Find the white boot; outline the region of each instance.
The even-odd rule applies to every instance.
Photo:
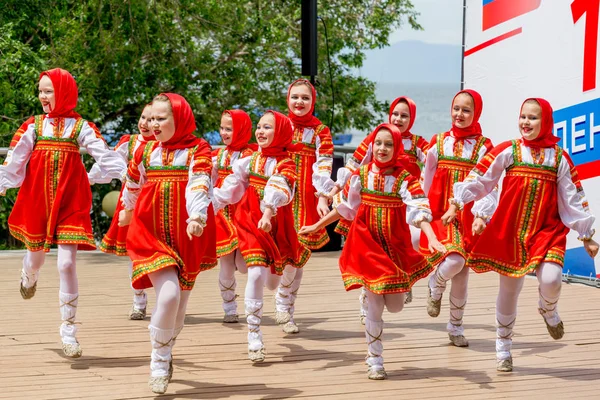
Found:
[[[496,342],[496,348],[497,370],[501,372],[511,372],[513,369],[512,355],[511,354],[513,330],[516,320],[516,314],[508,316],[496,312],[496,323],[497,329],[496,333],[497,337]]]
[[[143,289],[139,290],[134,289],[133,302],[132,307],[129,314],[129,320],[142,320],[146,317],[147,301],[147,295]]]
[[[64,354],[69,357],[78,358],[82,356],[82,350],[79,343],[76,338],[77,329],[75,320],[78,301],[78,293],[72,294],[63,293],[59,291],[59,301],[62,323],[59,330],[62,342]]]
[[[232,280],[224,280],[219,279],[219,287],[221,292],[221,296],[223,301],[222,306],[225,314],[224,317],[223,322],[228,323],[237,323],[239,319],[239,316],[237,312],[237,296],[235,292],[236,288],[236,282],[235,278]]]
[[[165,393],[167,389],[170,377],[169,376],[169,371],[172,359],[171,353],[174,330],[172,329],[160,329],[153,326],[149,325],[150,336],[152,345],[151,362],[150,366],[151,372],[148,384],[150,388],[154,393],[161,394]]]
[[[360,293],[359,297],[360,311],[360,323],[365,326],[365,322],[367,315],[368,309],[368,305],[367,292],[366,288],[363,286]]]
[[[245,299],[245,309],[248,328],[248,356],[251,361],[256,362],[260,362],[264,361],[266,351],[262,339],[262,333],[260,330],[260,326],[263,313],[263,300]]]
[[[457,299],[451,295],[449,296],[450,308],[450,318],[447,327],[449,338],[452,344],[458,347],[468,347],[468,342],[464,335],[463,319],[464,311],[467,301],[466,299]]]
[[[365,324],[365,330],[368,349],[368,353],[366,358],[366,362],[368,366],[367,374],[369,379],[376,380],[382,380],[388,378],[383,366],[383,356],[382,358],[383,348],[382,341],[383,327],[384,321],[375,322],[366,317]]]

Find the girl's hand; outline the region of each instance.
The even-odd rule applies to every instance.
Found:
[[[428,248],[431,253],[439,252],[443,254],[445,254],[447,251],[446,247],[437,240],[437,237],[433,239],[429,240]]]
[[[441,218],[441,220],[444,226],[447,226],[455,220],[457,213],[458,209],[456,205],[452,204],[451,204],[446,212]]]
[[[318,200],[317,208],[317,212],[320,218],[322,218],[329,213],[329,200],[327,196],[321,195]]]
[[[133,214],[133,210],[126,210],[124,209],[119,212],[118,219],[118,226],[121,227],[128,226],[131,222]]]
[[[203,232],[203,228],[199,222],[193,220],[188,223],[186,230],[189,240],[192,240],[193,238],[192,236],[200,237],[201,236]]]
[[[259,220],[258,225],[258,229],[268,233],[269,232],[271,231],[272,227],[271,221],[270,217],[264,214],[263,214],[262,218]]]
[[[306,235],[314,233],[319,230],[318,225],[319,224],[312,224],[314,225],[305,226],[301,227],[301,228],[298,232],[299,235]]]
[[[481,217],[476,217],[472,225],[472,233],[478,235],[480,235],[486,227],[487,225],[484,219],[480,218]]]
[[[583,241],[584,247],[587,253],[593,258],[597,255],[599,248],[599,247],[598,243],[593,240],[585,240],[587,241]]]

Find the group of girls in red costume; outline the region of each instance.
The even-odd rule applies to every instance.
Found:
[[[124,182],[114,220],[99,247],[102,251],[131,258],[130,275],[134,296],[130,319],[145,319],[147,302],[145,290],[154,286],[156,303],[149,326],[152,347],[149,386],[154,393],[165,393],[173,373],[173,346],[182,330],[190,294],[199,273],[220,264],[219,283],[226,323],[238,322],[235,270],[248,275],[244,296],[249,360],[261,363],[267,355],[261,328],[264,306],[264,287],[275,290],[275,318],[286,334],[300,332],[293,315],[304,268],[313,250],[322,248],[329,240],[325,226],[341,219],[336,229],[347,236],[339,265],[345,290],[361,289],[361,315],[367,342],[367,378],[386,379],[383,358],[383,311],[401,312],[415,282],[429,276],[426,310],[431,317],[438,317],[447,281],[451,281],[448,331],[450,342],[459,348],[468,346],[463,327],[469,272],[498,271],[501,281],[496,306],[497,332],[497,370],[512,371],[511,345],[518,298],[526,273],[535,272],[540,283],[538,308],[552,337],[560,340],[565,330],[557,310],[567,232],[575,229],[591,257],[597,255],[598,245],[593,239],[593,220],[575,167],[552,133],[552,108],[543,98],[524,101],[519,120],[520,138],[493,147],[478,122],[484,105],[478,92],[464,89],[454,97],[451,108],[452,128],[428,141],[410,132],[416,118],[416,103],[406,96],[392,102],[387,123],[379,125],[363,141],[338,175],[337,183],[332,180],[333,145],[330,130],[314,116],[317,93],[311,83],[302,79],[292,82],[287,91],[288,116],[269,109],[262,116],[255,129],[256,143],[251,143],[252,121],[243,110],[224,110],[219,131],[225,146],[215,151],[194,133],[197,127],[191,107],[181,95],[163,92],[145,106],[138,123],[139,134],[123,136],[113,151],[109,149],[95,125],[82,119],[75,111],[78,86],[66,70],[54,69],[40,74],[39,97],[45,114],[28,119],[15,134],[0,174],[0,192],[21,187],[8,223],[12,235],[24,242],[28,250],[22,265],[20,292],[24,300],[34,297],[45,252],[57,244],[60,281],[59,297],[62,322],[59,330],[65,355],[78,358],[83,353],[75,335],[78,292],[75,251],[95,249],[90,220],[91,192],[88,185],[118,179]],[[82,146],[97,160],[88,175],[79,155]],[[503,172],[506,176],[501,190],[496,186]]]

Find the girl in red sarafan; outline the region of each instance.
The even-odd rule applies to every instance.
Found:
[[[236,270],[243,274],[247,274],[247,267],[239,249],[237,233],[234,220],[235,205],[227,205],[216,214],[217,233],[217,255],[220,261],[219,280],[219,287],[223,301],[222,306],[225,313],[223,323],[234,323],[238,322],[236,286],[235,272]],[[226,147],[213,151],[213,166],[212,181],[215,188],[220,188],[225,180],[233,171],[232,167],[235,161],[251,155],[257,149],[256,145],[248,145],[252,132],[252,123],[248,114],[241,110],[226,110],[221,116],[220,132],[222,140]]]
[[[429,239],[429,251],[446,252],[445,246],[438,242],[429,223],[432,217],[427,198],[423,192],[417,179],[405,169],[410,164],[403,154],[402,136],[398,128],[390,124],[381,124],[373,132],[373,161],[354,172],[342,193],[338,194],[334,202],[334,210],[316,224],[301,228],[300,233],[311,233],[342,217],[353,221],[339,263],[346,291],[362,287],[366,288],[369,306],[365,324],[365,330],[368,347],[367,363],[369,379],[381,380],[387,377],[383,364],[383,347],[382,343],[383,323],[382,317],[385,306],[393,314],[403,309],[406,294],[416,281],[427,276],[433,268],[426,258],[414,249],[410,239],[411,235],[408,224],[420,228]]]
[[[115,147],[114,151],[121,156],[124,161],[128,163],[132,160],[136,150],[154,138],[148,127],[148,123],[151,111],[151,103],[145,106],[138,122],[138,126],[139,134],[129,135],[123,135]],[[118,217],[119,213],[122,209],[122,194],[125,186],[124,184],[119,195],[113,219],[109,228],[104,236],[100,245],[100,250],[106,253],[116,254],[118,256],[127,256],[126,246],[126,242],[128,227],[120,227],[118,224]],[[147,295],[143,289],[136,290],[132,288],[134,293],[133,298],[133,304],[129,313],[129,319],[134,320],[142,320],[146,317]],[[108,183],[111,181],[103,178],[98,164],[94,164],[88,174],[90,184],[103,183]],[[125,168],[122,173],[121,181],[125,180],[127,169]],[[131,277],[133,264],[129,264],[129,278],[131,282]]]
[[[95,125],[85,120],[74,110],[77,104],[78,92],[75,80],[68,71],[58,68],[41,73],[39,83],[39,99],[46,114],[29,118],[17,131],[12,140],[5,162],[0,168],[0,194],[4,194],[8,188],[20,188],[15,204],[8,220],[9,229],[12,235],[23,242],[28,249],[23,261],[20,290],[22,298],[29,299],[35,295],[39,273],[45,258],[52,245],[58,245],[58,267],[60,279],[59,300],[62,322],[60,332],[65,355],[76,358],[81,356],[82,350],[76,338],[75,320],[79,294],[76,267],[76,250],[95,250],[90,214],[92,197],[87,174],[80,156],[80,148],[84,147],[99,164],[99,173],[109,179],[119,179],[126,165],[118,155],[110,150]]]
[[[390,106],[388,118],[388,122],[398,127],[402,135],[402,141],[404,149],[404,155],[408,160],[407,169],[415,178],[419,179],[421,174],[421,165],[424,165],[429,144],[424,138],[410,132],[416,120],[417,107],[415,102],[407,96],[402,96],[395,99]],[[337,170],[337,181],[334,188],[330,193],[331,197],[338,193],[349,180],[353,172],[362,166],[368,164],[373,159],[373,136],[368,135],[360,144],[353,154],[348,160],[345,166]],[[363,325],[367,314],[368,304],[366,298],[366,290],[364,286],[359,297],[360,305],[360,320]],[[338,224],[335,231],[340,234],[346,236],[350,226],[350,222],[342,218]],[[412,244],[418,250],[420,237],[420,230],[410,224]],[[412,301],[412,292],[408,292],[406,299],[407,304]]]
[[[237,160],[233,166],[233,173],[226,177],[221,188],[215,189],[213,202],[217,211],[228,204],[236,204],[234,220],[238,235],[239,249],[248,267],[248,278],[245,294],[245,308],[248,326],[248,356],[252,362],[263,362],[266,353],[260,328],[263,312],[264,287],[274,290],[279,285],[283,271],[286,265],[301,269],[308,260],[310,253],[299,241],[294,225],[292,202],[296,180],[295,166],[286,149],[292,143],[292,129],[289,119],[282,114],[274,111],[267,111],[260,119],[255,133],[259,149],[250,156]]]
[[[216,229],[211,197],[212,191],[211,174],[212,170],[211,149],[207,142],[193,135],[196,128],[194,117],[190,106],[182,96],[166,92],[153,99],[150,128],[157,140],[149,142],[139,148],[129,166],[126,186],[123,195],[123,209],[119,215],[119,226],[125,226],[130,223],[126,246],[133,263],[132,286],[136,289],[156,288],[156,305],[149,327],[152,346],[150,388],[155,393],[164,393],[172,376],[172,350],[176,339],[183,328],[187,303],[198,274],[216,266]]]
[[[296,230],[305,225],[313,224],[329,212],[327,195],[333,187],[334,183],[331,178],[333,158],[333,144],[329,128],[313,115],[317,94],[315,89],[310,82],[304,79],[298,79],[289,86],[287,98],[288,114],[293,126],[293,145],[289,150],[290,156],[296,165],[297,183],[293,202],[293,206]],[[295,303],[303,274],[303,269],[298,269],[290,266],[284,271],[281,282],[276,294],[276,322],[282,326],[284,333],[298,333],[299,329],[294,320]],[[309,235],[300,235],[299,240],[307,248],[312,250],[322,248],[329,240],[326,230],[324,229]]]
[[[450,342],[456,347],[467,347],[468,342],[464,335],[463,317],[466,304],[469,269],[464,267],[466,259],[475,241],[474,231],[478,231],[493,212],[497,199],[497,192],[493,192],[473,205],[465,208],[455,221],[450,222],[443,217],[452,193],[454,183],[462,181],[476,164],[493,147],[490,139],[484,137],[478,121],[484,108],[480,94],[473,90],[463,90],[454,97],[451,108],[452,126],[451,130],[434,136],[431,141],[422,175],[423,189],[428,196],[433,214],[432,226],[438,238],[448,251],[444,254],[435,254],[431,260],[437,267],[436,272],[429,277],[429,293],[427,301],[427,312],[432,317],[437,317],[440,312],[442,296],[446,288],[447,281],[452,281],[449,299],[450,305],[450,317],[447,327]],[[421,235],[421,252],[426,255],[428,251],[427,238]]]
[[[504,142],[494,148],[473,170],[462,183],[456,183],[454,187],[454,198],[447,214],[448,219],[453,219],[459,208],[488,194],[495,186],[504,172],[505,173],[498,207],[492,219],[471,251],[466,265],[478,272],[496,271],[499,275],[499,291],[496,304],[497,336],[496,343],[497,370],[510,373],[513,367],[511,351],[513,331],[517,313],[517,301],[527,273],[535,271],[539,284],[538,309],[552,338],[559,339],[564,335],[564,326],[557,309],[562,283],[562,271],[566,246],[566,236],[570,229],[576,230],[590,256],[595,257],[598,251],[598,245],[592,238],[595,231],[592,227],[595,219],[591,213],[576,169],[567,153],[557,143],[560,139],[553,135],[553,110],[546,100],[538,98],[526,99],[521,108],[519,126],[521,139]]]

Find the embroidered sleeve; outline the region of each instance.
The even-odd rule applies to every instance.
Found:
[[[454,199],[459,207],[470,202],[475,201],[472,211],[474,215],[488,221],[498,205],[498,192],[495,188],[503,173],[514,161],[511,141],[507,141],[497,146],[480,160],[463,182],[458,182],[454,184]]]
[[[335,196],[333,206],[344,219],[349,220],[354,220],[358,211],[361,201],[361,191],[362,187],[359,174],[354,173],[344,187],[344,189]]]
[[[249,169],[251,160],[251,156],[236,160],[232,165],[233,173],[228,176],[227,177],[220,188],[215,188],[213,192],[213,205],[215,212],[223,208],[229,204],[234,204],[240,201],[249,186]]]
[[[98,183],[109,182],[113,179],[122,179],[123,173],[127,168],[127,157],[123,158],[121,154],[109,149],[109,148],[97,127],[92,122],[85,122],[82,128],[78,138],[79,143],[82,147],[86,148],[88,152],[95,160],[99,170],[94,176],[94,180]]]
[[[211,179],[213,186],[215,185],[218,179],[218,152],[217,154],[213,153],[212,158],[212,164]]]
[[[368,164],[372,158],[372,144],[367,143],[367,136],[359,145],[351,157],[347,161],[345,166],[337,170],[337,180],[334,184],[342,189],[350,179],[353,173],[362,166]]]
[[[333,162],[333,153],[334,149],[330,131],[328,127],[324,126],[319,132],[315,142],[316,144],[316,161],[312,167],[313,172],[312,177],[312,182],[317,194],[327,194],[334,188],[334,183],[331,177]]]
[[[188,182],[186,188],[186,207],[189,217],[187,221],[188,223],[192,220],[199,220],[201,226],[206,227],[207,211],[213,196],[213,186],[211,180],[212,168],[213,170],[212,158],[210,145],[203,141],[197,148],[190,164]]]
[[[260,206],[262,213],[268,207],[273,209],[275,211],[280,207],[284,206],[290,203],[293,199],[296,180],[295,164],[291,159],[287,159],[278,163],[274,170],[265,187],[263,200],[261,202]]]
[[[423,221],[431,222],[433,218],[428,199],[421,187],[418,180],[411,175],[408,175],[400,185],[398,192],[406,206],[406,222],[418,228]]]
[[[427,152],[429,148],[429,143],[423,137],[419,136],[418,137],[416,145],[416,150],[417,158],[420,163],[425,164]]]
[[[581,183],[579,179],[577,170],[570,158],[565,152],[559,166],[557,183],[558,187],[558,209],[561,220],[567,227],[578,232],[580,240],[589,240],[594,234],[593,226],[595,218],[591,213],[587,199]]]
[[[130,210],[134,209],[142,187],[146,179],[146,173],[145,168],[142,162],[144,156],[148,145],[140,145],[138,148],[128,166],[127,173],[122,196],[122,203],[125,209]],[[157,147],[155,143],[152,147],[153,148]]]
[[[0,167],[0,195],[4,195],[7,189],[20,187],[27,173],[27,167],[35,142],[34,117],[30,117],[26,122],[21,125],[12,138],[8,152],[3,164]]]

